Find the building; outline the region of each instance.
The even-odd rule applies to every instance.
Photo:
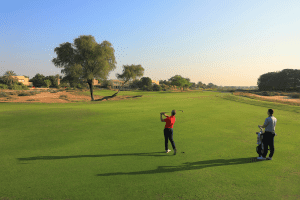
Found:
[[[152,85],[156,84],[159,85],[159,81],[156,81],[152,80]]]
[[[25,76],[11,76],[18,79],[18,82],[22,82],[24,85],[28,86],[32,86],[32,82],[29,82],[29,78],[25,78]]]

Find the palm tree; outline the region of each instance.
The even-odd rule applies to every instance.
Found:
[[[19,80],[15,77],[12,76],[17,76],[16,73],[15,73],[12,71],[6,71],[3,77],[2,78],[4,82],[8,85],[12,85],[13,83],[18,81]]]

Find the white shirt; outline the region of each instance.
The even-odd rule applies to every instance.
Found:
[[[264,125],[265,125],[265,131],[274,133],[275,135],[275,128],[277,121],[277,119],[273,116],[269,116],[271,117],[266,118]]]

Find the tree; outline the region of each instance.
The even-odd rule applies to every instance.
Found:
[[[144,88],[144,85],[147,89],[148,88],[152,86],[152,82],[151,78],[147,77],[142,77],[139,84],[139,88]]]
[[[197,84],[198,89],[199,88],[203,88],[205,84],[203,84],[200,80]]]
[[[162,89],[163,88],[159,85],[155,84],[153,86],[153,90],[156,91],[161,91]]]
[[[12,76],[17,76],[16,73],[15,73],[12,71],[6,71],[2,78],[2,81],[6,84],[10,86],[14,84],[14,83],[18,83],[18,79],[15,77]]]
[[[196,88],[196,84],[193,82],[191,82],[191,86],[190,87],[191,89],[195,89]]]
[[[29,80],[29,81],[33,83],[33,86],[38,87],[43,87],[41,86],[45,85],[44,79],[45,81],[45,76],[41,74],[37,73],[33,78]]]
[[[45,82],[47,88],[49,88],[50,84],[51,86],[51,81],[47,79],[43,81]]]
[[[140,88],[140,80],[136,79],[137,80],[133,80],[130,84],[130,87],[134,89]]]
[[[57,53],[57,58],[53,58],[52,61],[56,67],[65,68],[61,72],[68,75],[81,78],[89,84],[91,96],[91,100],[94,101],[93,92],[93,80],[101,78],[104,79],[108,76],[109,72],[115,69],[117,63],[115,59],[114,52],[115,51],[111,43],[105,40],[100,45],[96,42],[94,37],[90,35],[88,36],[83,35],[75,39],[73,45],[68,42],[61,44],[53,50]]]
[[[210,83],[205,87],[207,88],[211,88],[212,89],[217,88],[217,85],[212,84],[214,83]]]
[[[171,86],[171,82],[166,80],[159,80],[159,84],[161,85],[164,84],[169,86],[170,84]]]
[[[259,88],[259,90],[264,91],[271,90],[273,86],[272,85],[272,77],[274,77],[275,73],[276,72],[271,72],[264,74],[259,77],[257,84]],[[286,87],[285,84],[285,80],[281,80],[280,83],[281,87]],[[281,75],[282,77],[282,74]]]
[[[49,80],[50,81],[50,85],[48,86],[47,86],[48,88],[51,84],[52,87],[57,87],[58,85],[57,77],[52,75],[50,76],[45,77],[45,80]]]
[[[188,78],[184,78],[179,75],[175,75],[175,76],[170,78],[169,80],[171,83],[171,85],[174,85],[184,89],[185,88],[187,88],[191,86],[190,79]]]
[[[183,86],[183,91],[184,89],[184,88],[188,88],[192,86],[194,84],[192,83],[191,83],[189,78],[185,78],[185,82]]]
[[[119,92],[122,87],[129,81],[132,79],[136,80],[137,77],[139,77],[143,76],[144,70],[144,68],[140,65],[130,65],[132,66],[127,65],[123,65],[123,73],[121,74],[116,74],[117,78],[118,79],[124,81],[120,88],[119,88],[118,92],[113,95],[114,96],[116,96]]]
[[[272,90],[279,90],[283,91],[290,90],[297,90],[297,86],[300,86],[300,70],[294,69],[283,69],[285,70],[274,72],[269,72],[265,74],[262,74],[258,79],[257,83],[259,90],[263,91]]]

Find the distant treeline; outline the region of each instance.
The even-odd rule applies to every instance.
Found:
[[[299,91],[300,89],[300,70],[294,69],[284,69],[284,70],[276,72],[271,72],[261,75],[258,80],[257,84],[260,91]]]

